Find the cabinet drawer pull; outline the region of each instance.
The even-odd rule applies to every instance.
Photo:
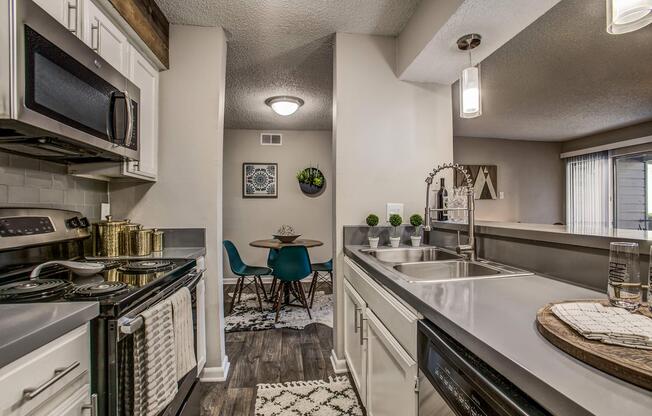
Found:
[[[93,416],[99,416],[98,401],[98,399],[97,394],[92,394],[90,398],[90,403],[81,407],[82,411],[89,410],[90,410],[90,415]]]
[[[23,391],[23,398],[26,402],[35,398],[48,388],[60,380],[79,366],[81,362],[77,361],[67,367],[63,368],[55,369],[53,377],[48,380],[38,387],[25,389]]]
[[[358,312],[362,309],[356,306],[355,308],[354,315],[354,333],[357,333],[358,329]]]
[[[78,6],[78,0],[71,0],[74,2],[69,1],[67,5],[68,9],[67,11],[68,23],[68,28],[71,33],[77,34],[77,28]]]
[[[91,24],[91,49],[97,53],[101,52],[100,51],[100,39],[99,22],[98,22]]]

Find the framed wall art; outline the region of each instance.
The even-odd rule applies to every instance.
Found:
[[[475,199],[497,199],[497,165],[459,165],[463,168],[470,174],[473,183],[475,194]],[[463,175],[462,175],[455,171],[454,180],[455,187],[458,187],[466,185]]]
[[[257,163],[243,162],[242,181],[242,186],[243,198],[278,198],[278,167],[277,163]]]

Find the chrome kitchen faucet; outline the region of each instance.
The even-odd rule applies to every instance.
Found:
[[[431,231],[431,213],[441,211],[455,211],[466,210],[468,213],[468,234],[469,240],[467,245],[460,244],[458,239],[458,244],[456,248],[457,253],[467,255],[470,260],[475,260],[476,256],[475,249],[474,226],[474,190],[471,178],[467,171],[458,164],[445,164],[437,166],[426,178],[425,181],[427,185],[426,190],[425,225],[425,231]],[[445,169],[450,169],[455,170],[464,175],[467,189],[467,208],[430,208],[430,188],[436,175]]]

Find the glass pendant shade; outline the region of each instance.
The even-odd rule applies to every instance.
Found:
[[[272,108],[273,111],[279,115],[284,116],[288,116],[294,114],[305,102],[301,99],[296,97],[286,96],[281,96],[277,97],[272,97],[266,100],[265,103]]]
[[[479,67],[472,66],[464,69],[461,74],[460,81],[460,118],[474,118],[480,116],[482,112],[481,85],[480,78],[480,72]]]
[[[642,28],[652,23],[652,0],[607,0],[607,32],[611,34],[622,34],[634,31]]]

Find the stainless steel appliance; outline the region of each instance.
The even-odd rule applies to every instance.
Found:
[[[429,321],[422,320],[418,323],[419,409],[419,416],[490,416],[494,415],[509,416],[542,416],[550,414],[512,383]]]
[[[80,39],[43,10],[31,0],[0,0],[0,60],[3,64],[0,70],[0,150],[63,163],[72,162],[77,163],[139,159],[139,139],[138,135],[140,90],[123,75],[105,61]]]
[[[109,259],[94,258],[88,262],[104,264],[103,270],[96,274],[87,273],[87,269],[73,263],[59,264],[53,260],[87,261],[83,256],[84,248],[90,241],[89,223],[79,212],[50,209],[18,209],[0,208],[0,303],[96,301],[100,303],[100,316],[91,323],[92,363],[91,367],[92,393],[97,395],[97,415],[130,415],[129,405],[133,397],[130,381],[133,377],[130,356],[133,352],[132,336],[143,324],[139,314],[171,295],[183,286],[190,288],[192,300],[195,351],[198,332],[196,286],[203,278],[203,271],[197,268],[196,260],[155,258]],[[192,409],[198,409],[197,368],[188,373],[178,384],[179,392],[163,414],[168,415],[194,414]],[[37,278],[29,278],[35,267],[39,272]],[[83,270],[83,275],[73,273],[71,267]],[[47,265],[41,265],[45,262],[53,262]]]

